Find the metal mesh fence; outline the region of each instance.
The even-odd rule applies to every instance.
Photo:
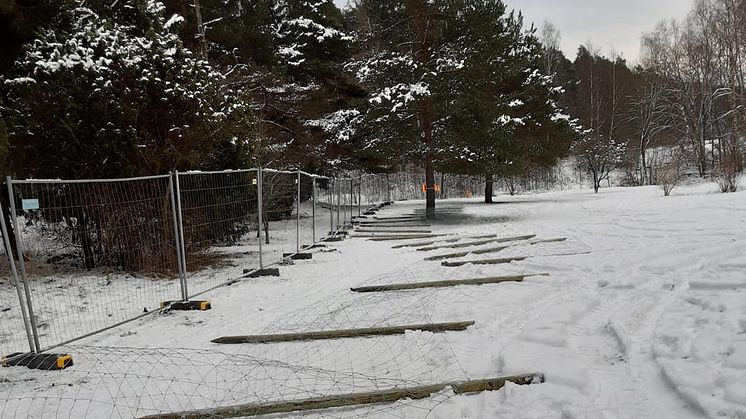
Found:
[[[12,181],[10,185],[11,205],[17,244],[23,255],[19,264],[21,273],[30,288],[31,300],[31,322],[42,347],[50,347],[113,326],[159,307],[161,301],[178,299],[180,287],[175,279],[178,268],[171,179],[168,175],[142,178],[98,181]]]
[[[484,179],[479,177],[464,175],[439,174],[435,177],[439,188],[437,195],[438,199],[467,198],[483,195],[485,188]]]
[[[283,259],[283,255],[289,253],[295,253],[296,249],[297,195],[297,184],[298,176],[297,172],[278,171],[269,169],[262,169],[262,199],[263,217],[262,236],[263,242],[262,251],[265,265],[277,262]]]
[[[0,247],[0,354],[8,354],[20,352],[25,352],[27,348],[32,351],[35,349],[28,327],[28,317],[24,301],[22,285],[19,280],[12,253],[12,249],[7,227],[5,215],[1,206],[0,209],[0,237],[1,241]]]
[[[318,177],[315,181],[315,212],[313,216],[315,228],[315,240],[317,241],[322,237],[329,235],[334,229],[335,214],[334,205],[333,183],[331,179],[324,177]]]
[[[313,245],[316,241],[315,220],[316,209],[317,203],[314,199],[314,184],[316,180],[314,176],[301,172],[298,179],[300,179],[298,201],[299,209],[296,214],[297,232],[297,244],[296,251],[300,251]]]
[[[188,293],[190,297],[235,279],[242,273],[243,268],[257,267],[259,258],[258,241],[258,205],[257,170],[236,170],[234,171],[178,173],[178,193],[180,204],[181,223],[183,227]]]
[[[25,325],[32,329],[36,349],[47,348],[77,339],[133,319],[160,307],[163,302],[186,299],[235,280],[250,270],[280,262],[289,254],[293,254],[346,227],[368,208],[387,201],[424,198],[424,175],[410,172],[360,175],[329,178],[295,171],[249,169],[212,172],[192,172],[128,179],[72,181],[48,180],[9,180],[10,213],[9,240],[24,256],[18,263],[19,281],[14,282],[4,245],[0,258],[0,291],[7,307],[0,307],[0,351],[5,354],[25,348]],[[484,182],[477,177],[437,174],[438,198],[470,197],[483,190]],[[28,308],[29,322],[23,322],[22,309]],[[27,307],[17,303],[19,291]]]

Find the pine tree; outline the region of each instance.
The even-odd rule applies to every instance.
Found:
[[[566,152],[573,133],[571,118],[564,113],[557,99],[562,89],[554,83],[553,76],[541,73],[542,48],[532,32],[523,32],[521,17],[508,12],[500,0],[450,0],[432,3],[406,2],[396,7],[387,2],[365,1],[358,5],[357,15],[365,25],[359,25],[361,36],[366,45],[364,57],[349,66],[356,71],[358,79],[372,90],[365,116],[356,120],[358,136],[369,139],[365,146],[385,155],[394,155],[403,160],[424,160],[427,185],[433,168],[454,172],[487,175],[489,190],[486,199],[491,200],[492,174],[506,174],[521,170],[528,165],[549,165]]]

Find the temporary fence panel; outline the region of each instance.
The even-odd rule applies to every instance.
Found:
[[[323,177],[317,177],[314,182],[315,192],[314,198],[315,206],[313,217],[314,221],[314,234],[316,242],[329,235],[334,229],[335,215],[332,190],[333,184],[331,179]]]
[[[25,301],[25,291],[18,275],[13,256],[13,245],[9,237],[5,213],[2,207],[0,207],[0,252],[0,302],[0,351],[0,357],[19,352],[33,351],[36,349],[30,329]]]
[[[339,190],[339,194],[340,228],[343,228],[351,222],[352,209],[354,204],[353,195],[353,180],[350,178],[337,178]]]
[[[283,254],[296,253],[297,237],[297,190],[298,172],[282,171],[267,169],[262,169],[262,215],[263,225],[261,229],[263,261],[265,265],[275,263],[283,259]]]
[[[259,268],[259,260],[257,171],[253,169],[212,172],[194,172],[178,173],[177,192],[179,197],[181,221],[183,231],[186,267],[186,279],[189,298],[190,297],[240,277],[244,269]]]
[[[48,348],[116,325],[158,308],[162,301],[179,299],[180,295],[179,268],[173,206],[173,179],[167,175],[129,179],[82,181],[57,181],[13,180],[9,182],[9,192],[16,243],[23,256],[19,261],[19,270],[30,291],[29,309],[31,325],[37,335],[41,348]]]
[[[314,185],[316,181],[316,177],[299,171],[299,181],[298,195],[296,198],[300,210],[296,212],[296,222],[298,227],[296,249],[299,252],[314,244],[318,238],[316,228],[316,213],[321,209],[317,208],[317,203],[314,199]],[[323,233],[322,237],[327,235]]]

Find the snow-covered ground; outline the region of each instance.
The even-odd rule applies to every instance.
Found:
[[[428,399],[362,408],[324,411],[309,417],[550,418],[645,418],[746,417],[746,251],[746,193],[721,195],[713,183],[677,188],[667,199],[657,187],[602,189],[599,194],[578,190],[499,198],[500,203],[486,206],[477,199],[439,201],[441,211],[432,223],[433,232],[462,243],[474,236],[493,234],[503,237],[535,234],[536,238],[514,242],[501,252],[464,256],[460,260],[527,256],[525,260],[502,265],[441,266],[441,261],[424,261],[425,256],[495,247],[495,243],[425,252],[412,247],[392,248],[407,241],[376,242],[354,237],[315,251],[312,260],[281,267],[282,277],[249,279],[206,293],[214,308],[206,312],[174,312],[152,315],[58,350],[74,354],[76,365],[62,372],[42,372],[20,368],[0,368],[0,417],[128,417],[179,410],[323,395],[530,372],[544,372],[546,383],[528,386],[507,385],[503,390],[472,395],[453,395],[446,391]],[[437,334],[412,331],[402,336],[259,345],[218,345],[209,342],[217,336],[465,320],[477,322],[466,331]],[[537,273],[523,282],[385,293],[355,294],[348,287],[360,285]],[[379,214],[389,216],[421,211],[422,201],[399,202]]]

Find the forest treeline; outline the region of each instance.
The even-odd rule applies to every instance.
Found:
[[[559,34],[549,23],[537,30],[501,0],[358,0],[343,11],[327,0],[8,0],[0,5],[0,172],[20,177],[55,178],[120,177],[164,173],[171,170],[240,168],[258,165],[330,173],[341,170],[394,171],[413,166],[425,172],[428,206],[435,205],[434,171],[485,176],[490,191],[494,180],[513,180],[548,170],[562,157],[572,153],[579,167],[590,174],[597,189],[614,169],[623,168],[630,184],[650,184],[692,168],[698,175],[737,179],[742,169],[746,123],[746,0],[698,0],[687,20],[663,23],[643,36],[640,63],[632,66],[616,54],[605,54],[590,44],[579,47],[575,57],[568,58],[559,50]],[[653,151],[663,144],[669,152],[665,159]]]

